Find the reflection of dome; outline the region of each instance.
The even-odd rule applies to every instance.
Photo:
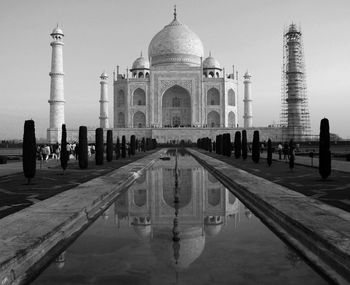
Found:
[[[142,238],[143,239],[150,239],[151,235],[151,226],[150,224],[148,225],[134,225],[134,227],[133,227],[138,236]]]
[[[205,233],[209,236],[213,236],[219,233],[221,230],[223,222],[223,220],[221,216],[206,216],[204,220],[204,227]]]
[[[192,263],[200,256],[204,249],[205,243],[205,237],[202,233],[201,227],[181,228],[180,226],[180,237],[178,253],[175,253],[177,257],[177,263],[176,265],[174,254],[174,243],[172,240],[172,236],[173,236],[171,228],[166,228],[154,229],[153,234],[153,238],[151,242],[151,248],[160,263],[170,265],[178,269],[185,269]]]
[[[203,55],[203,46],[201,41],[198,36],[185,25],[184,25],[175,18],[171,23],[167,25],[159,32],[154,36],[149,45],[148,52],[149,58],[151,62],[151,65],[160,65],[178,63],[199,66],[200,64],[200,59]]]
[[[203,68],[206,69],[220,69],[220,65],[219,63],[214,57],[210,56],[206,58],[203,62]]]
[[[137,69],[149,69],[149,61],[145,58],[144,58],[141,53],[141,56],[135,60],[132,66],[132,70]]]
[[[218,234],[221,230],[222,226],[222,224],[205,224],[204,227],[205,234],[209,236],[214,236]]]

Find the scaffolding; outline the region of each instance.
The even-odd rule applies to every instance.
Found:
[[[295,141],[304,141],[309,139],[311,134],[310,123],[310,116],[308,108],[307,90],[303,44],[301,30],[297,28],[295,24],[291,24],[289,27],[284,29],[283,42],[283,56],[281,98],[281,107],[280,122],[282,129],[283,140],[288,141],[292,139]]]

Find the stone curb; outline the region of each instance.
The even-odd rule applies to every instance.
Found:
[[[0,285],[17,284],[23,284],[35,274],[31,270],[51,251],[59,244],[80,232],[93,222],[113,201],[120,193],[124,189],[131,185],[147,169],[152,166],[164,151],[164,149],[122,167],[103,176],[93,179],[74,188],[61,193],[55,196],[40,202],[0,220]]]
[[[327,205],[282,186],[276,184],[262,178],[258,177],[213,158],[192,149],[188,150],[197,160],[202,165],[212,173],[245,204],[271,228],[275,232],[294,247],[311,262],[314,267],[336,284],[349,284],[350,280],[350,213],[344,211],[340,209]]]

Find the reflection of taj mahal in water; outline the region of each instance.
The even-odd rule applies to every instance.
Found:
[[[134,184],[125,195],[115,202],[115,217],[117,225],[121,219],[127,219],[129,226],[133,227],[138,236],[150,242],[152,249],[162,262],[173,264],[175,255],[177,267],[184,268],[200,256],[204,248],[206,236],[214,236],[219,233],[228,219],[234,219],[236,225],[239,221],[239,214],[240,202],[210,174],[202,168],[198,167],[198,163],[186,157],[178,156],[179,169],[178,174],[179,179],[178,188],[179,207],[178,212],[178,227],[180,240],[177,254],[175,253],[172,238],[173,234],[172,230],[175,210],[174,203],[174,160],[160,162]]]

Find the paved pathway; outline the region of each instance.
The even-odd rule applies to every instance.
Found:
[[[296,155],[295,163],[301,165],[309,166],[313,167],[318,168],[319,163],[319,159],[315,158],[311,159],[310,157]],[[337,160],[333,159],[332,162],[332,170],[341,171],[350,173],[350,161]],[[275,160],[279,160],[279,158],[278,154],[273,154],[273,159]],[[260,156],[264,158],[268,157],[266,152],[265,152]],[[283,154],[282,156],[282,162],[283,160]]]

